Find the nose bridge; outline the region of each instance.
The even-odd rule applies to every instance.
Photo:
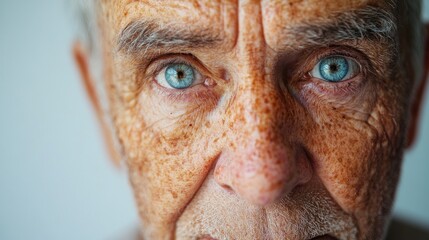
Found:
[[[266,44],[263,29],[263,25],[261,9],[259,1],[239,1],[239,10],[240,8],[238,23],[239,32],[236,47],[237,49],[236,54],[238,71],[240,75],[244,75],[253,76],[254,79],[260,79],[262,80],[265,73],[266,51]],[[244,83],[248,83],[250,85],[258,82],[241,82]]]
[[[243,121],[235,123],[235,126],[248,128],[262,127],[273,119],[273,111],[278,104],[280,99],[273,86],[274,82],[270,78],[271,74],[266,69],[267,58],[266,50],[266,46],[263,29],[263,25],[260,1],[239,1],[239,6],[240,12],[238,21],[239,23],[239,32],[237,42],[237,50],[236,54],[237,62],[237,74],[235,104],[236,109],[233,110],[238,114]],[[246,126],[238,126],[243,124]]]
[[[237,60],[235,80],[236,87],[234,96],[230,102],[229,116],[234,116],[233,121],[233,127],[241,129],[245,129],[254,133],[263,134],[267,135],[271,131],[278,131],[279,124],[284,122],[284,116],[287,109],[284,102],[284,98],[283,94],[276,83],[272,73],[273,69],[269,69],[271,64],[266,65],[267,59],[262,29],[256,22],[249,35],[239,36]]]
[[[262,139],[272,141],[279,141],[278,137],[282,136],[283,127],[288,120],[286,116],[287,106],[286,106],[281,94],[275,87],[271,81],[262,76],[256,75],[248,75],[241,78],[244,82],[241,86],[238,87],[235,97],[230,105],[229,113],[232,128],[238,133],[240,132],[246,136],[240,141],[249,140]]]
[[[274,75],[269,73],[270,66],[266,66],[266,50],[260,10],[259,1],[240,1],[239,30],[236,55],[237,59],[237,70],[234,79],[236,86],[233,96],[230,100],[226,112],[228,141],[215,166],[214,176],[219,185],[231,189],[240,196],[255,204],[264,205],[273,201],[286,192],[290,192],[297,184],[307,181],[309,174],[299,175],[298,172],[303,173],[308,171],[299,171],[297,161],[303,155],[295,149],[291,135],[290,127],[293,116],[288,116],[288,106],[281,91],[275,82]]]
[[[254,203],[264,205],[276,199],[283,193],[293,188],[297,182],[296,171],[295,151],[286,131],[292,116],[288,119],[286,102],[283,98],[282,93],[276,86],[275,82],[258,65],[248,64],[242,64],[235,96],[230,105],[228,114],[231,140],[233,144],[228,147],[228,154],[220,159],[221,165],[227,162],[228,167],[223,169],[227,184],[241,196]]]

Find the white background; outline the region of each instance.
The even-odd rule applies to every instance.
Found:
[[[116,169],[108,160],[95,118],[89,105],[72,61],[70,48],[73,37],[70,11],[64,1],[52,0],[22,1],[0,0],[0,177],[0,239],[107,239],[125,231],[137,223],[138,217],[124,170]],[[395,213],[429,227],[429,102],[426,98],[418,143],[406,156],[402,178],[395,208]],[[429,16],[429,3],[425,8],[425,15]]]

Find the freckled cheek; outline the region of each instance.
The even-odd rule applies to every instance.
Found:
[[[147,127],[146,123],[144,128],[135,128],[143,118],[134,116],[128,118],[136,120],[133,122],[124,122],[119,128],[127,135],[122,138],[126,153],[128,157],[128,164],[134,189],[143,217],[149,215],[148,219],[155,218],[170,219],[174,217],[191,198],[207,175],[213,162],[218,154],[216,141],[212,137],[211,129],[216,126],[210,123],[201,123],[196,126],[169,129],[169,131],[158,128]],[[139,137],[128,137],[133,134]]]
[[[207,112],[203,111],[203,107],[190,106],[185,103],[182,109],[176,106],[178,105],[168,106],[168,102],[159,101],[159,97],[154,97],[147,94],[140,94],[139,103],[133,108],[127,110],[120,114],[118,124],[121,139],[126,148],[126,152],[138,158],[146,157],[159,159],[165,156],[175,157],[181,161],[185,159],[190,160],[196,156],[201,155],[202,149],[208,150],[212,148],[217,141],[213,130],[218,129],[214,123],[207,116]]]
[[[337,203],[347,212],[351,213],[359,210],[372,208],[370,199],[377,199],[382,194],[380,189],[384,189],[383,184],[384,176],[393,169],[383,167],[390,158],[386,153],[387,149],[380,147],[380,142],[383,136],[375,135],[375,132],[366,125],[359,126],[358,122],[353,122],[356,126],[338,125],[333,129],[326,127],[331,136],[327,135],[321,138],[319,147],[316,151],[316,159],[317,171],[322,181]]]
[[[126,157],[135,182],[135,188],[141,188],[153,186],[153,190],[158,192],[156,196],[174,201],[181,201],[190,196],[187,192],[192,191],[207,174],[211,164],[217,155],[218,138],[219,126],[207,116],[214,107],[210,102],[214,102],[210,94],[207,102],[197,104],[180,100],[175,101],[146,86],[140,92],[136,102],[132,107],[118,108],[122,111],[116,113],[116,124]],[[155,190],[161,186],[176,190],[174,194],[168,191]],[[178,193],[180,197],[173,197]]]

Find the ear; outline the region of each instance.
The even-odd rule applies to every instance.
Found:
[[[422,78],[417,89],[415,93],[415,97],[413,100],[411,107],[411,113],[407,139],[406,148],[412,147],[415,141],[417,134],[418,130],[419,120],[421,110],[421,106],[424,99],[425,87],[426,87],[427,79],[429,75],[429,24],[426,24],[425,29],[426,27],[425,38],[425,50],[423,70]]]
[[[98,96],[97,89],[95,86],[95,79],[92,77],[89,59],[89,54],[84,46],[80,42],[76,41],[73,45],[72,51],[74,60],[76,64],[78,70],[84,87],[86,91],[93,108],[95,111],[97,119],[100,124],[104,139],[106,145],[110,156],[116,166],[120,166],[120,156],[117,151],[114,144],[114,137],[111,129],[104,116],[104,112],[101,106],[100,100]]]

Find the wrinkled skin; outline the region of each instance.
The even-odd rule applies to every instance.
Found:
[[[100,25],[103,53],[104,76],[108,92],[110,112],[128,169],[142,223],[141,233],[145,239],[308,239],[328,234],[340,239],[381,239],[389,215],[399,174],[408,120],[410,88],[405,87],[404,71],[396,65],[387,43],[382,41],[343,41],[333,45],[298,48],[299,40],[286,38],[281,26],[292,26],[307,22],[334,21],[336,13],[372,4],[390,11],[388,4],[377,1],[161,1],[111,1],[102,1]],[[216,46],[174,51],[148,49],[141,55],[131,55],[117,50],[117,37],[129,22],[138,19],[145,19],[163,23],[179,22],[192,29],[208,29],[223,40]],[[345,84],[334,85],[308,75],[320,57],[333,53],[350,56],[360,64],[362,70]],[[184,90],[167,89],[156,83],[156,69],[167,59],[178,59],[188,62],[207,80]],[[281,46],[284,41],[288,43],[286,48]]]

